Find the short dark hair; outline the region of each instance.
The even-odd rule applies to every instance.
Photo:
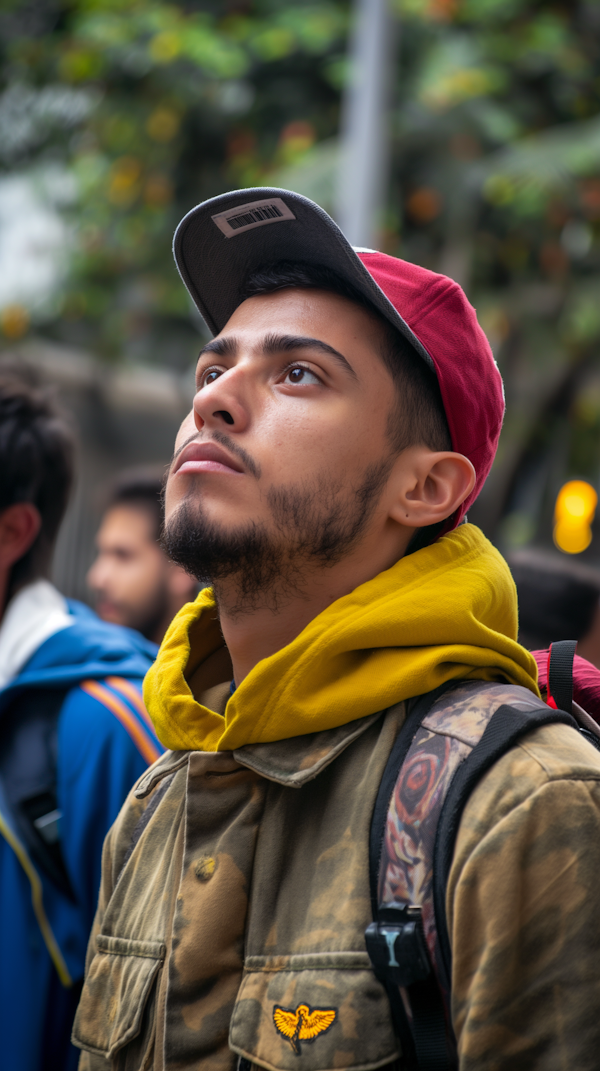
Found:
[[[519,610],[519,642],[529,650],[544,649],[555,640],[568,639],[582,640],[590,630],[600,598],[600,570],[541,549],[529,548],[509,555],[508,561],[517,587]]]
[[[74,475],[75,441],[73,432],[68,420],[58,407],[53,390],[41,383],[34,369],[8,361],[0,363],[0,513],[18,503],[28,502],[36,506],[41,518],[40,532],[27,552],[12,568],[8,592],[9,597],[26,583],[48,574],[56,539],[68,502]]]
[[[394,450],[399,453],[409,446],[424,445],[435,451],[452,450],[452,443],[439,387],[435,374],[394,326],[352,285],[325,266],[300,262],[280,261],[260,267],[247,278],[242,293],[242,299],[290,288],[319,289],[337,294],[360,306],[378,322],[383,331],[382,359],[396,385],[399,404],[392,408],[388,416],[387,430]]]
[[[163,498],[164,470],[157,467],[139,467],[125,470],[118,475],[111,486],[105,507],[107,511],[121,505],[145,511],[149,516],[152,523],[153,537],[158,541],[162,527],[163,519]]]

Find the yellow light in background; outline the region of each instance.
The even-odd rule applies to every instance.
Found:
[[[556,519],[569,521],[590,523],[594,516],[598,501],[598,496],[594,488],[587,482],[580,480],[574,480],[566,483],[561,489],[557,497],[555,512]]]
[[[566,483],[561,489],[557,497],[555,508],[554,542],[559,549],[566,553],[574,554],[581,553],[589,546],[592,538],[591,524],[593,520],[598,502],[598,496],[595,490],[589,483],[579,480],[574,480]]]
[[[560,521],[555,524],[553,535],[555,544],[562,551],[571,554],[577,554],[582,552],[590,545],[592,537],[591,527],[587,524],[575,526],[570,525],[564,521]]]

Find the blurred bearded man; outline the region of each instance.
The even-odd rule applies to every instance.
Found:
[[[88,584],[95,596],[97,613],[104,620],[135,629],[152,642],[160,643],[170,622],[185,603],[194,599],[198,590],[197,581],[168,559],[159,542],[162,524],[162,472],[150,469],[132,469],[122,473],[114,485],[96,538],[97,556],[87,575]]]

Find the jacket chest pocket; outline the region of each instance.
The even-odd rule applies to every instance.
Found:
[[[372,972],[367,953],[335,952],[274,957],[251,956],[247,958],[242,982],[231,1020],[229,1043],[234,1051],[252,1062],[277,1071],[319,1071],[330,1068],[364,1071],[391,1063],[400,1056],[391,1020],[388,998]]]
[[[149,1066],[154,1042],[155,982],[165,956],[165,945],[156,941],[140,941],[99,934],[96,939],[97,951],[91,963],[82,994],[73,1029],[73,1043],[86,1051],[109,1060],[114,1071],[142,1071]]]

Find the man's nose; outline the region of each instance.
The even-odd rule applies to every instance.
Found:
[[[248,424],[250,404],[248,379],[239,368],[228,369],[212,383],[201,388],[194,397],[193,412],[196,427],[200,430],[205,426],[210,429],[222,429],[226,426],[231,431],[244,431]]]

